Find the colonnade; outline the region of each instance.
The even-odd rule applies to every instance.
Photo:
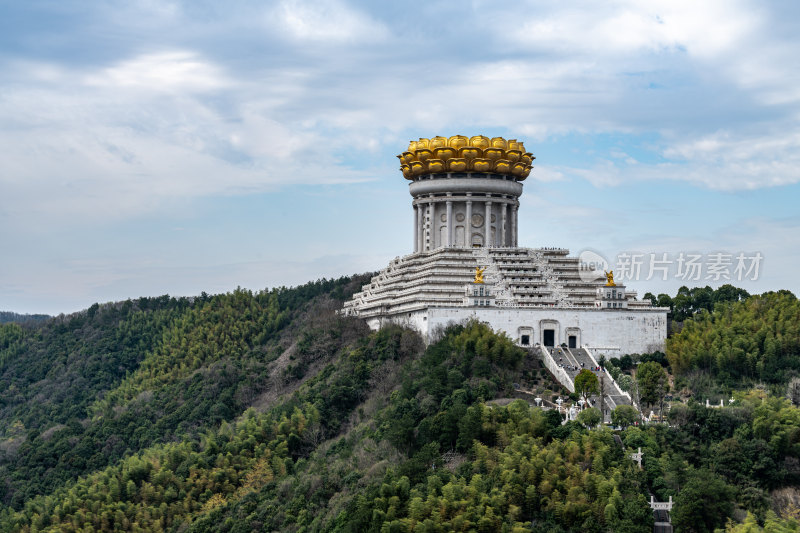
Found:
[[[417,197],[413,202],[414,214],[414,252],[432,250],[439,247],[470,247],[474,245],[493,246],[517,246],[518,238],[518,200],[514,197],[493,197],[471,196],[456,198],[449,196]],[[463,235],[456,236],[456,226],[463,223]],[[473,239],[474,234],[480,235],[482,243],[474,243]],[[492,235],[492,218],[495,214],[495,236]],[[473,215],[481,215],[480,223],[474,223]],[[456,220],[462,213],[464,219]],[[439,219],[444,214],[444,220]]]

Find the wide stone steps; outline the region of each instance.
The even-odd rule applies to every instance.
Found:
[[[604,414],[607,418],[613,410],[620,405],[632,405],[627,396],[619,394],[611,381],[611,376],[601,369],[599,370],[588,352],[582,348],[570,349],[565,346],[557,346],[548,348],[552,357],[557,364],[562,367],[573,382],[582,369],[586,369],[591,371],[600,378],[603,377],[605,381]],[[595,403],[594,407],[599,407]]]

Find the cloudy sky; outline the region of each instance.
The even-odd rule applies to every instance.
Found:
[[[190,295],[298,284],[313,279],[377,270],[413,249],[410,198],[395,157],[413,139],[437,135],[480,134],[520,138],[538,159],[525,187],[520,214],[520,244],[596,251],[611,259],[639,254],[646,260],[641,278],[628,284],[641,291],[673,293],[680,285],[718,285],[728,280],[707,274],[713,254],[721,254],[732,282],[754,292],[784,288],[799,293],[800,235],[800,15],[794,2],[703,1],[519,2],[378,2],[334,0],[228,2],[134,0],[91,2],[33,0],[0,4],[0,310],[57,314],[79,310],[95,303],[159,294]],[[651,253],[676,265],[681,253],[700,255],[705,269],[697,281],[670,269],[669,276],[648,276],[647,260]],[[736,258],[759,255],[758,271],[736,280]]]

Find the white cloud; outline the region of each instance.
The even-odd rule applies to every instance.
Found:
[[[46,64],[15,65],[16,76],[36,80],[35,88],[10,86],[0,97],[0,115],[4,118],[0,133],[0,158],[4,161],[0,178],[7,210],[21,217],[36,215],[43,223],[67,215],[81,220],[126,217],[160,208],[166,202],[190,198],[270,190],[285,184],[342,183],[368,179],[366,172],[336,166],[335,143],[326,142],[315,129],[299,128],[271,117],[290,92],[292,83],[260,101],[259,95],[247,92],[261,89],[222,74],[222,69],[192,52],[167,52],[138,56],[89,74]],[[210,92],[234,102],[222,109],[204,97]]]
[[[724,190],[746,190],[800,183],[800,129],[761,132],[752,134],[723,131],[694,139],[675,143],[664,150],[663,155],[676,163],[651,166],[644,169],[645,177],[657,179],[683,179],[715,189]]]
[[[556,51],[588,53],[595,57],[613,54],[628,54],[644,52],[683,51],[701,57],[712,57],[736,47],[741,37],[749,32],[760,18],[746,2],[725,1],[721,0],[702,2],[668,0],[644,2],[622,0],[600,4],[592,2],[571,3],[566,9],[562,4],[545,13],[535,9],[529,17],[522,16],[522,21],[508,26],[517,30],[502,32],[520,44],[531,45]],[[515,13],[499,20],[504,25],[521,14]]]
[[[277,29],[298,40],[325,43],[353,43],[382,40],[388,36],[389,32],[385,25],[363,13],[351,8],[344,3],[336,0],[283,0],[268,16],[278,24]]]
[[[87,76],[86,83],[91,86],[96,86],[112,89],[128,89],[158,91],[188,92],[217,90],[230,83],[219,67],[201,59],[194,53],[186,51],[167,51],[139,56],[105,69],[99,73]]]
[[[627,183],[651,180],[674,181],[685,181],[695,185],[721,191],[733,191],[750,190],[800,183],[800,143],[794,132],[787,139],[771,137],[743,138],[721,142],[717,139],[704,138],[667,148],[663,153],[670,158],[668,162],[645,164],[630,158],[619,160],[600,158],[588,167],[557,166],[556,171],[565,176],[575,176],[585,179],[597,187],[616,186]],[[763,151],[756,150],[759,145]]]

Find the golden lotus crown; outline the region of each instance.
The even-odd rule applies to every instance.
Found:
[[[411,141],[407,151],[397,156],[401,162],[401,171],[406,179],[413,180],[417,177],[426,174],[452,172],[481,172],[511,175],[518,181],[524,180],[530,173],[535,156],[525,151],[523,143],[513,139],[505,139],[501,137],[490,138],[481,135],[470,137],[456,135],[448,138],[439,136],[431,138],[421,138],[417,141]]]

